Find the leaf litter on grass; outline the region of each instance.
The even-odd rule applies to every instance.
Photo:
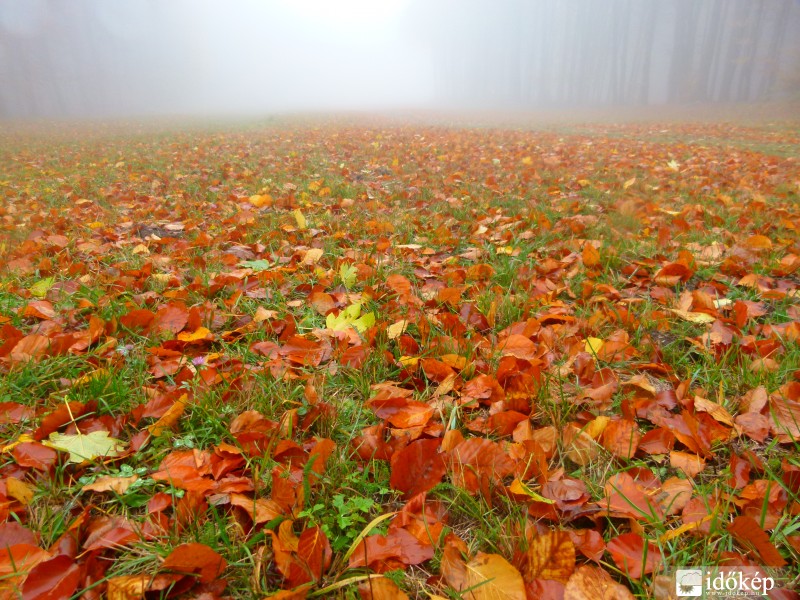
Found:
[[[29,141],[61,158],[57,170],[43,168],[17,140],[11,140],[1,224],[16,236],[4,245],[0,284],[1,474],[0,570],[4,594],[51,589],[64,597],[85,592],[123,598],[157,595],[168,597],[362,597],[573,598],[658,596],[675,567],[702,565],[784,566],[800,560],[800,427],[800,248],[797,233],[800,173],[794,160],[742,148],[683,143],[709,126],[676,125],[669,141],[652,138],[647,126],[595,127],[573,133],[342,125],[252,130],[235,134],[184,131],[127,145],[124,138],[76,131],[72,142]]]

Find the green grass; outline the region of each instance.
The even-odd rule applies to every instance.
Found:
[[[798,563],[798,494],[785,474],[787,464],[798,467],[799,440],[755,439],[718,420],[730,437],[711,443],[704,470],[691,478],[670,463],[669,452],[617,456],[599,428],[604,419],[631,418],[642,435],[694,408],[695,395],[720,404],[735,419],[743,396],[762,386],[769,396],[799,376],[800,344],[795,332],[770,332],[798,321],[797,273],[777,274],[776,266],[798,253],[790,223],[798,218],[797,166],[778,157],[797,155],[795,131],[684,125],[663,133],[659,126],[589,126],[551,132],[427,129],[422,143],[413,128],[353,128],[340,132],[272,124],[234,130],[66,135],[30,141],[51,161],[11,161],[3,185],[1,260],[30,259],[31,267],[15,273],[0,267],[0,346],[12,339],[0,360],[0,400],[30,408],[31,419],[0,421],[1,477],[21,480],[32,495],[6,516],[37,533],[43,550],[75,531],[80,545],[107,519],[122,519],[139,532],[152,517],[148,502],[158,493],[172,500],[162,513],[166,527],[104,552],[95,590],[126,576],[153,575],[180,544],[203,543],[226,560],[224,595],[236,598],[263,597],[289,586],[273,537],[320,527],[332,550],[331,568],[309,588],[310,597],[355,598],[370,569],[349,567],[349,554],[365,536],[391,536],[407,499],[393,485],[391,455],[415,440],[486,437],[514,459],[515,470],[500,481],[479,467],[448,463],[446,475],[427,492],[427,504],[433,558],[413,565],[388,561],[386,576],[411,597],[469,597],[441,579],[445,536],[455,534],[468,546],[467,563],[478,552],[500,555],[528,578],[525,555],[538,532],[594,529],[606,544],[619,535],[637,531],[660,549],[664,569],[718,564],[726,551],[760,561],[760,556],[727,529],[735,516],[753,516],[788,564]],[[68,465],[63,455],[48,469],[28,468],[13,450],[68,401],[89,404],[93,410],[57,428],[112,428],[123,442],[141,446],[130,454]],[[574,514],[558,507],[555,519],[535,516],[542,506],[511,488],[517,478],[537,495],[546,487],[521,464],[541,450],[485,424],[509,407],[482,399],[461,402],[466,386],[478,376],[498,377],[543,446],[548,482],[579,481],[586,494]],[[696,511],[710,515],[701,532],[685,529],[681,509],[661,518],[640,510],[635,519],[600,514],[609,480],[620,473],[633,476],[644,495],[657,501],[668,478],[688,481]],[[732,330],[731,344],[713,344],[711,324],[686,321],[669,309],[703,310],[699,288],[719,299],[762,303],[767,313],[736,326],[732,308],[719,309],[719,324]],[[120,320],[134,308],[151,310],[181,301],[214,339],[186,341],[194,326],[176,332],[123,326]],[[366,332],[332,332],[308,297],[313,290],[328,293],[339,310],[357,301],[378,325]],[[370,405],[381,384],[395,386],[387,397],[399,405],[403,395],[435,408],[427,422],[402,428]],[[206,472],[195,495],[185,482],[152,477],[175,452],[188,452]],[[629,578],[608,552],[595,564],[577,548],[577,565],[597,564],[638,597],[650,597],[659,572]],[[292,486],[294,505],[259,523],[230,499],[234,493],[269,503]],[[741,267],[771,289],[740,285],[740,275],[698,258],[711,243],[721,243]],[[49,320],[22,314],[44,277],[74,288],[60,295],[44,291],[57,316]],[[445,384],[400,360],[458,356],[466,361]],[[698,259],[689,281],[657,285],[652,276],[686,249]],[[28,361],[12,357],[13,340],[40,331],[59,344]],[[503,330],[525,330],[536,351],[530,362],[501,354]],[[642,382],[682,393],[677,406],[656,415],[632,408],[654,396]],[[162,226],[183,222],[182,236],[161,242],[135,237],[136,225]],[[143,441],[144,434],[184,392],[188,403],[163,434]],[[748,477],[746,496],[730,483],[733,456],[759,458]],[[611,342],[627,337],[631,352],[610,356],[585,352],[587,337]],[[612,370],[620,385],[606,400],[591,400],[594,375]],[[82,490],[102,477],[134,478],[124,492]],[[314,362],[306,364],[285,349],[294,334],[315,347]],[[755,233],[770,238],[772,249],[751,255],[740,244]],[[402,275],[411,282],[410,298],[398,298],[385,282],[390,275]],[[318,474],[309,452],[325,438],[334,448]],[[573,426],[593,439],[580,455],[562,433]],[[186,578],[149,593],[163,598],[185,584],[190,595],[205,589]],[[457,468],[473,469],[483,491],[459,487]],[[69,346],[88,330],[91,317],[103,322],[90,346]],[[752,368],[757,344],[772,351],[768,370]],[[599,240],[598,267],[584,266],[582,248]],[[436,299],[442,287],[461,288],[461,300],[452,306]],[[273,205],[248,209],[239,199],[270,193]],[[515,388],[527,367],[541,373],[524,393]],[[387,327],[408,319],[404,340],[388,338]],[[316,265],[303,264],[304,252],[315,246],[324,251]],[[468,303],[484,317],[488,328],[467,322]],[[487,278],[472,279],[469,268],[485,263],[491,270]],[[354,347],[364,350],[361,365],[344,364]],[[726,158],[736,159],[737,177],[719,170]],[[47,245],[51,233],[67,237],[65,248]],[[775,173],[764,179],[761,160],[775,161]],[[8,156],[29,156],[30,148],[8,146]],[[249,410],[250,419],[235,432],[231,425]],[[252,350],[255,343],[275,350],[271,357]],[[77,198],[92,200],[81,212],[74,209]],[[343,276],[343,265],[354,266],[355,280]],[[299,228],[295,210],[301,210],[309,225]],[[674,450],[695,452],[678,437]],[[248,259],[262,266],[243,276]],[[673,157],[686,172],[668,167]],[[276,314],[256,323],[265,310]]]

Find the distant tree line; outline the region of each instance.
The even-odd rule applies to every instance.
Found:
[[[431,22],[446,22],[446,10],[450,12],[449,26],[434,33],[437,84],[439,97],[469,105],[514,106],[634,105],[662,103],[720,102],[750,102],[796,95],[800,82],[800,2],[796,0],[457,0],[438,7],[443,13]]]

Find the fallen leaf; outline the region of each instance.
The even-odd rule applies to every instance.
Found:
[[[223,557],[206,545],[199,543],[185,543],[174,548],[161,565],[162,570],[197,575],[201,583],[208,583],[219,577],[228,565]]]
[[[139,479],[138,474],[125,477],[103,476],[99,477],[92,483],[84,485],[81,489],[83,491],[90,491],[101,492],[112,491],[120,495],[124,494],[131,484]]]
[[[564,589],[564,600],[634,600],[633,594],[624,586],[617,582],[605,571],[598,567],[590,565],[579,566],[571,576]]]
[[[466,588],[472,590],[464,596],[471,600],[526,600],[526,595],[524,581],[519,571],[500,555],[478,552],[474,558],[466,564]]]
[[[125,442],[109,436],[108,432],[99,430],[84,434],[69,434],[51,433],[48,440],[41,443],[53,449],[70,453],[67,462],[77,464],[103,457],[112,457],[117,456],[125,450]]]
[[[636,533],[626,533],[611,539],[608,543],[606,548],[611,555],[615,563],[622,573],[633,579],[639,579],[642,575],[652,573],[662,567],[662,558],[661,551],[655,543],[646,540]]]

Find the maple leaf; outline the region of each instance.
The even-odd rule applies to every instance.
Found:
[[[328,314],[326,321],[326,327],[331,330],[336,331],[344,331],[350,328],[354,328],[360,333],[364,333],[367,329],[375,324],[375,314],[371,312],[361,315],[361,303],[355,303],[342,310],[338,315]]]
[[[251,269],[256,272],[267,271],[273,267],[273,263],[267,260],[263,259],[256,260],[248,260],[239,262],[238,265],[242,267]]]
[[[40,280],[33,284],[29,289],[31,295],[37,298],[44,298],[49,290],[53,286],[55,279],[54,277],[49,277]]]
[[[50,433],[49,440],[41,443],[53,449],[70,453],[66,462],[78,464],[101,457],[110,457],[117,456],[124,451],[124,443],[120,440],[109,436],[108,431],[94,431],[87,434],[70,434]]]
[[[353,265],[347,264],[341,264],[339,272],[339,276],[341,280],[343,285],[349,290],[353,287],[356,281],[357,273],[357,269]]]

